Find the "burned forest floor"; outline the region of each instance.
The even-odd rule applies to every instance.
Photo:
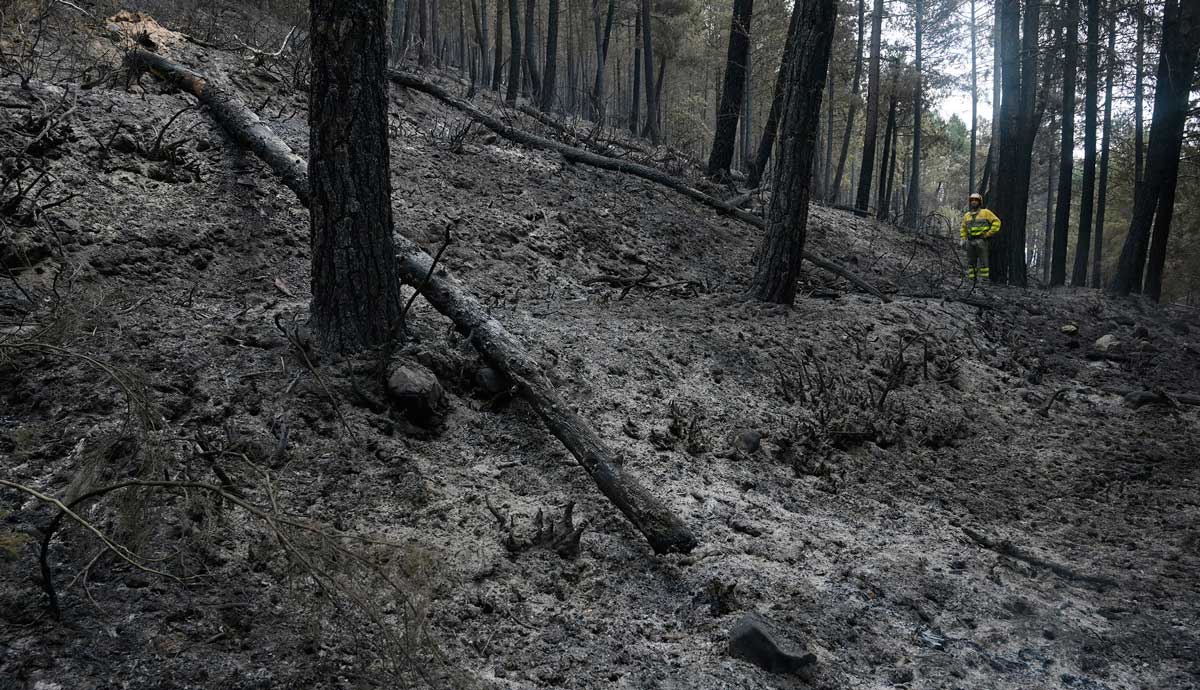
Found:
[[[794,308],[745,300],[760,232],[649,182],[512,145],[419,92],[391,88],[391,155],[395,229],[435,253],[450,234],[439,265],[464,283],[544,366],[553,382],[647,486],[698,535],[695,552],[656,556],[528,407],[443,317],[418,298],[408,315],[409,337],[395,352],[340,358],[312,347],[305,334],[309,280],[308,213],[260,160],[236,146],[196,102],[153,78],[115,76],[97,85],[0,78],[1,179],[16,179],[0,196],[0,526],[0,688],[363,688],[388,686],[514,688],[1200,688],[1200,318],[1194,309],[1109,298],[1094,290],[972,286],[962,280],[956,238],[908,232],[814,204],[807,245],[885,291],[886,303],[809,264]],[[279,64],[201,44],[133,15],[155,49],[240,94],[299,154],[307,155],[306,95]],[[748,611],[760,614],[787,648],[817,656],[804,675],[774,674],[728,653],[730,629]],[[400,415],[389,402],[382,375],[399,360],[435,373],[444,392],[426,416]],[[578,550],[545,548],[536,536],[568,512],[583,531]],[[525,130],[554,134],[482,92],[475,100]],[[70,504],[81,521],[55,523],[51,496]],[[38,562],[43,553],[58,602],[54,612]],[[94,38],[94,60],[120,63]],[[467,86],[429,72],[459,95]],[[124,546],[108,552],[96,533]]]

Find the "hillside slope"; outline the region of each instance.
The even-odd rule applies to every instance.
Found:
[[[63,526],[49,550],[63,615],[54,621],[37,578],[38,541],[53,512],[24,492],[0,491],[0,532],[14,548],[0,563],[0,677],[15,687],[381,687],[397,679],[417,686],[695,688],[1141,688],[1200,688],[1200,518],[1197,407],[1123,398],[1124,390],[1196,392],[1200,371],[1197,313],[1083,292],[963,286],[953,245],[814,206],[809,231],[815,248],[896,295],[887,305],[820,271],[805,271],[805,298],[792,309],[743,301],[759,233],[642,180],[578,166],[465,128],[461,117],[422,95],[393,89],[392,162],[396,230],[436,250],[450,219],[459,219],[442,261],[544,362],[555,382],[639,476],[699,534],[695,554],[656,557],[521,401],[488,391],[490,373],[450,324],[418,299],[406,356],[439,374],[449,409],[431,430],[381,409],[376,359],[312,354],[314,374],[279,325],[307,318],[308,215],[258,160],[236,148],[192,101],[144,75],[136,84],[83,89],[0,80],[0,128],[53,179],[38,218],[5,215],[2,239],[15,280],[0,281],[0,477],[62,498],[131,478],[212,483],[249,502],[322,523],[321,535],[273,526],[200,489],[121,490],[81,505],[82,514],[182,581],[156,576],[108,556],[79,527]],[[164,31],[155,37],[163,53],[238,90],[297,151],[307,151],[305,96],[255,64]],[[787,644],[817,654],[809,678],[773,675],[727,654],[728,630],[748,610],[769,617]],[[574,559],[538,547],[510,552],[494,513],[510,516],[518,537],[529,535],[538,510],[553,519],[570,503],[586,530]],[[345,534],[377,534],[395,545],[362,545],[362,562],[339,551]],[[166,157],[153,146],[164,123],[179,114],[164,140],[188,139]],[[643,278],[664,288],[615,288],[596,277]]]

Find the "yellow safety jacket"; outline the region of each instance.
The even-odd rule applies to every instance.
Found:
[[[968,211],[964,216],[959,236],[963,239],[970,238],[974,239],[991,237],[999,233],[1001,224],[1000,219],[988,209],[982,207],[977,211]]]

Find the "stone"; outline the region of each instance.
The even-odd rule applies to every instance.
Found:
[[[813,653],[797,654],[783,649],[771,629],[771,624],[762,616],[753,612],[745,615],[735,624],[730,633],[729,650],[730,655],[750,662],[769,672],[779,674],[797,674],[815,663],[816,657]]]
[[[412,421],[423,426],[433,426],[440,422],[447,406],[444,390],[437,378],[429,369],[418,363],[406,360],[397,360],[389,369],[387,381],[387,392],[389,397],[402,412]]]
[[[1079,329],[1075,324],[1070,323],[1062,326],[1060,330],[1062,333],[1070,336],[1074,336],[1078,335]]]
[[[1135,339],[1148,339],[1150,336],[1149,330],[1144,324],[1137,324],[1133,329],[1132,334]]]
[[[505,392],[510,388],[506,378],[503,373],[492,367],[488,366],[484,366],[476,370],[474,378],[477,386],[482,392],[494,396]]]
[[[1107,334],[1097,339],[1093,344],[1093,349],[1098,352],[1108,352],[1114,349],[1120,345],[1120,341],[1114,334]]]
[[[755,453],[760,447],[763,436],[762,432],[754,430],[744,430],[737,434],[734,443],[735,447],[741,452],[749,454]]]

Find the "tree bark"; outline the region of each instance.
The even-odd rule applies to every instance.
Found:
[[[765,225],[766,233],[757,255],[758,263],[750,287],[749,295],[758,300],[786,304],[794,303],[798,275],[803,255],[810,195],[812,163],[819,124],[822,93],[829,60],[837,11],[837,0],[798,0],[803,7],[794,41],[793,58],[789,66],[788,89],[781,122],[779,153]]]
[[[1117,294],[1127,295],[1142,285],[1142,271],[1152,223],[1154,227],[1154,246],[1146,272],[1144,290],[1153,299],[1159,299],[1177,178],[1179,160],[1189,105],[1189,94],[1200,44],[1200,5],[1188,0],[1167,0],[1164,10],[1162,42],[1146,166],[1142,183],[1137,189],[1130,226],[1120,258],[1113,288]]]
[[[854,74],[851,93],[848,102],[848,111],[846,123],[843,133],[841,148],[833,180],[832,187],[825,189],[825,197],[831,202],[835,202],[841,187],[850,145],[855,117],[859,106],[863,60],[862,59],[865,17],[865,0],[858,0],[858,10],[857,37]],[[832,112],[832,94],[831,93],[829,107]]]
[[[913,98],[913,116],[912,167],[907,199],[905,225],[911,228],[918,228],[921,216],[920,184],[922,147],[922,118],[923,102],[922,95],[923,83],[922,66],[923,0],[915,0],[915,67],[916,75]]]
[[[969,172],[967,182],[967,195],[971,193],[975,184],[977,148],[978,110],[977,61],[976,0],[970,0],[970,30],[971,52],[971,119],[969,165]]]
[[[391,14],[390,35],[391,44],[390,57],[392,62],[397,63],[401,60],[406,48],[404,37],[408,4],[409,0],[394,0]]]
[[[1145,50],[1145,29],[1146,13],[1144,0],[1139,0],[1133,8],[1136,15],[1135,73],[1134,108],[1135,132],[1135,177],[1135,194],[1143,179],[1145,142],[1144,137],[1144,80],[1145,66],[1144,62]]]
[[[884,144],[881,160],[879,185],[877,193],[876,212],[877,219],[885,222],[888,218],[888,195],[890,191],[888,181],[888,161],[895,158],[891,148],[892,142],[895,138],[897,101],[895,91],[895,78],[893,78],[893,91],[889,96],[889,102],[887,120],[885,129]],[[899,73],[898,65],[895,72]]]
[[[634,49],[631,99],[632,103],[630,117],[630,132],[635,136],[639,134],[640,106],[640,97],[641,89],[640,82],[642,71],[641,58],[642,41],[641,30],[641,12],[637,11],[635,15]]]
[[[602,32],[599,11],[599,0],[593,0],[593,22],[597,51],[597,64],[591,97],[593,118],[596,122],[603,123],[607,109],[604,101],[605,97],[605,73],[612,29],[615,17],[616,7],[616,0],[608,0],[607,11]]]
[[[1116,12],[1114,7],[1110,12],[1108,27],[1108,41],[1106,57],[1105,103],[1103,116],[1102,135],[1103,140],[1100,157],[1099,187],[1094,238],[1094,248],[1092,254],[1092,265],[1091,286],[1095,289],[1100,289],[1103,284],[1102,274],[1102,262],[1107,195],[1111,133],[1113,87],[1116,58],[1115,44],[1116,30]]]
[[[541,108],[544,112],[548,112],[553,108],[556,98],[556,84],[559,17],[559,0],[548,0],[548,9],[546,43],[546,54],[544,80],[541,89]]]
[[[501,90],[503,71],[503,47],[504,37],[503,18],[505,14],[505,0],[497,0],[496,5],[494,32],[494,47],[492,63],[491,90],[497,92]]]
[[[1075,95],[1078,46],[1079,0],[1066,0],[1067,6],[1065,29],[1062,124],[1058,187],[1051,267],[1050,286],[1056,286],[1065,284],[1066,263],[1073,177],[1074,147]]]
[[[1076,287],[1086,287],[1095,196],[1097,140],[1099,62],[1099,0],[1087,0],[1087,45],[1085,54],[1084,139],[1084,153],[1082,183],[1082,191],[1080,199],[1080,215],[1072,273],[1071,284]]]
[[[884,6],[883,0],[875,0],[872,18],[871,50],[868,74],[868,93],[863,151],[860,163],[858,186],[855,205],[859,210],[866,211],[869,205],[877,136],[880,90],[880,54],[882,21]]]
[[[510,106],[516,103],[519,90],[521,88],[523,71],[522,64],[522,46],[520,28],[520,21],[518,0],[508,0],[510,35],[510,49],[508,81],[505,100]]]
[[[1055,188],[1054,161],[1053,143],[1049,144],[1051,149],[1047,157],[1047,169],[1044,235],[1042,249],[1042,282],[1048,285],[1050,278],[1050,262],[1052,254],[1053,234],[1053,193]],[[1049,129],[1053,132],[1053,117],[1052,115]]]
[[[705,173],[711,178],[722,180],[727,179],[734,152],[734,144],[747,78],[747,59],[749,52],[751,23],[753,15],[753,0],[734,0],[730,26],[725,69],[711,151]]]
[[[787,32],[779,70],[775,83],[771,105],[759,145],[748,172],[748,187],[755,190],[760,186],[763,173],[770,158],[776,137],[776,132],[785,94],[787,72],[794,43],[793,39],[797,25],[801,3],[796,3],[793,8]],[[832,102],[831,94],[828,102]]]
[[[310,6],[312,49],[312,87],[310,91],[310,160],[309,183],[312,252],[312,322],[322,348],[338,352],[355,352],[386,343],[396,337],[401,323],[401,294],[392,236],[392,213],[388,139],[387,20],[386,0],[312,0]]]
[[[428,7],[428,3],[433,0],[417,0],[418,4],[418,17],[419,27],[418,50],[418,62],[420,66],[425,67],[429,66],[431,62],[430,53],[430,25]]]
[[[654,80],[654,59],[651,20],[651,0],[641,0],[640,14],[641,18],[643,63],[646,98],[646,136],[655,145],[659,144],[658,103]]]
[[[535,37],[535,28],[537,4],[535,0],[526,0],[525,7],[524,63],[528,80],[527,86],[531,97],[535,102],[539,99],[541,83],[541,76],[537,61],[537,49]]]

